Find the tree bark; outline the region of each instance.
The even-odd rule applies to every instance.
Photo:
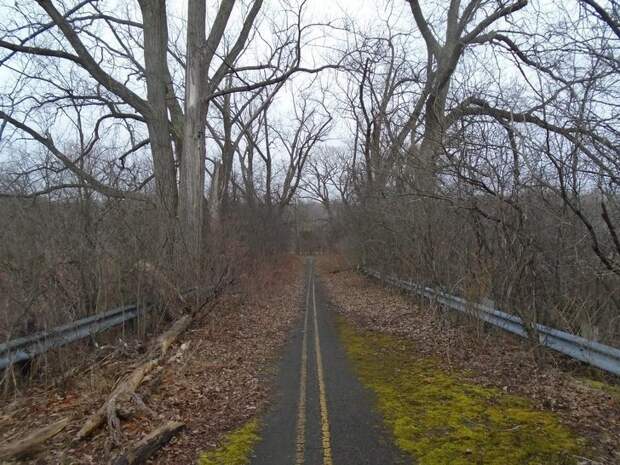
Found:
[[[164,248],[170,256],[173,252],[178,195],[176,180],[176,172],[170,136],[171,133],[167,110],[167,78],[168,74],[167,57],[168,36],[165,0],[139,0],[143,18],[145,67],[148,99],[151,109],[146,118],[153,160],[157,194],[162,215],[164,235]]]
[[[218,196],[219,198],[220,218],[227,207],[228,202],[229,188],[232,174],[234,154],[234,146],[232,138],[232,121],[231,94],[226,94],[223,99],[224,101],[222,114],[223,120],[224,138],[222,152],[222,178],[220,181]],[[230,79],[227,80],[227,88],[232,87],[232,83]]]
[[[184,244],[192,261],[199,260],[202,243],[204,212],[204,193],[206,108],[203,102],[204,89],[206,85],[205,51],[206,19],[206,0],[188,0],[188,16],[185,115],[184,142],[180,176],[180,218]]]
[[[169,421],[157,428],[140,440],[129,450],[114,459],[111,463],[113,465],[130,465],[143,463],[161,448],[167,444],[174,435],[184,428],[184,423],[173,421]]]
[[[26,437],[13,442],[0,449],[0,460],[7,460],[17,458],[23,458],[35,453],[42,444],[63,430],[69,424],[69,419],[65,418],[52,424],[34,431]]]

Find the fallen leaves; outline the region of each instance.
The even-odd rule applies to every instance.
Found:
[[[186,423],[186,430],[173,440],[150,462],[161,464],[193,464],[200,452],[217,445],[225,433],[238,427],[254,416],[265,405],[270,389],[271,367],[294,322],[299,317],[302,289],[301,258],[285,257],[277,262],[265,263],[262,268],[254,269],[238,287],[220,297],[211,310],[198,319],[175,346],[170,348],[165,366],[149,375],[138,391],[146,405],[158,413],[154,418],[139,412],[124,424],[125,441],[136,442],[166,419]],[[13,402],[0,407],[0,444],[23,435],[62,416],[71,416],[69,424],[63,431],[47,442],[45,451],[30,462],[39,465],[64,463],[62,465],[106,463],[119,452],[109,442],[104,432],[99,432],[89,440],[74,445],[72,440],[85,418],[95,410],[122,376],[128,372],[133,360],[132,355],[120,354],[113,359],[105,358],[105,363],[76,373],[60,386],[50,388],[32,387]]]

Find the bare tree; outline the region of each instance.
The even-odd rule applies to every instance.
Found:
[[[363,258],[476,299],[491,298],[529,321],[541,321],[583,331],[606,318],[617,327],[618,283],[618,145],[617,96],[618,92],[616,14],[595,2],[582,2],[580,11],[565,5],[554,9],[520,2],[417,2],[407,2],[426,54],[423,66],[409,44],[393,41],[405,81],[398,92],[388,93],[387,107],[372,98],[383,85],[377,70],[390,69],[389,53],[374,59],[370,48],[357,47],[358,59],[349,61],[349,70],[358,87],[348,86],[345,103],[353,122],[353,200],[347,209],[351,240]],[[365,189],[371,182],[367,169],[378,171],[371,158],[378,115],[384,115],[384,108],[402,108],[401,101],[407,101],[408,112],[387,112],[379,151],[385,173],[380,190]],[[317,171],[315,197],[325,197],[325,178]],[[354,44],[367,43],[371,34],[358,33],[364,40]],[[389,24],[383,36],[395,37]],[[520,79],[509,78],[509,71]]]
[[[53,117],[36,126],[28,117],[42,103],[51,112],[72,100],[98,110],[98,119],[93,128],[90,148],[112,127],[122,126],[131,143],[118,159],[123,166],[129,156],[140,153],[148,145],[152,157],[157,203],[162,214],[163,243],[172,255],[179,230],[185,250],[193,256],[200,256],[203,232],[206,120],[210,101],[228,95],[254,91],[266,86],[277,86],[298,72],[317,72],[326,67],[308,68],[302,65],[301,44],[310,25],[302,25],[303,5],[291,12],[295,25],[274,34],[271,57],[265,62],[241,61],[262,6],[262,0],[255,0],[247,8],[239,31],[234,35],[229,22],[238,3],[233,0],[221,2],[207,35],[205,1],[189,1],[186,48],[178,44],[178,32],[169,37],[170,18],[164,0],[139,0],[140,15],[129,5],[121,12],[103,2],[78,2],[71,6],[61,6],[50,0],[11,6],[17,20],[3,28],[0,46],[6,53],[2,58],[2,64],[11,63],[16,88],[23,94],[42,92],[42,102],[18,97],[19,93],[5,96],[0,115],[6,137],[6,124],[42,144],[79,177],[81,183],[108,196],[149,200],[148,196],[114,189],[82,171],[52,137]],[[40,74],[32,73],[32,63],[51,64]],[[64,85],[66,75],[78,77],[70,84]],[[140,137],[141,127],[147,129],[148,137]]]
[[[259,117],[254,120],[254,130],[244,127],[246,146],[238,150],[244,194],[249,205],[263,204],[274,218],[281,216],[298,191],[305,173],[305,167],[313,153],[328,134],[333,117],[320,102],[314,102],[302,95],[302,99],[296,99],[295,118],[289,123],[271,124],[269,117],[271,95],[258,107],[263,110]],[[259,168],[257,164],[256,153],[262,165],[262,186],[257,186]],[[281,154],[281,164],[276,154]]]

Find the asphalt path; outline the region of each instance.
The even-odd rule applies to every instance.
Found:
[[[254,450],[251,465],[387,465],[408,463],[393,444],[392,438],[384,426],[381,417],[374,408],[374,399],[372,393],[363,387],[357,379],[338,336],[336,316],[332,310],[314,270],[314,260],[310,257],[306,261],[304,300],[300,325],[296,328],[280,362],[273,402],[262,423],[261,440]]]

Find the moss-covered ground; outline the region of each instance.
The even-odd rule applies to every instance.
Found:
[[[614,398],[620,402],[620,386],[616,385],[609,384],[603,381],[590,379],[586,378],[582,378],[578,381],[589,387],[603,392]]]
[[[381,333],[357,330],[341,319],[339,325],[340,333],[348,354],[361,381],[375,393],[378,407],[393,434],[398,447],[412,456],[418,465],[459,465],[463,464],[496,465],[567,465],[576,463],[575,455],[581,455],[584,442],[564,427],[552,413],[534,409],[527,399],[507,394],[500,389],[486,387],[467,381],[466,373],[450,373],[443,369],[439,361],[428,357],[417,357],[414,342]]]
[[[249,464],[252,451],[259,438],[259,424],[258,420],[252,420],[228,434],[218,448],[201,454],[198,463],[200,465],[245,465]]]

